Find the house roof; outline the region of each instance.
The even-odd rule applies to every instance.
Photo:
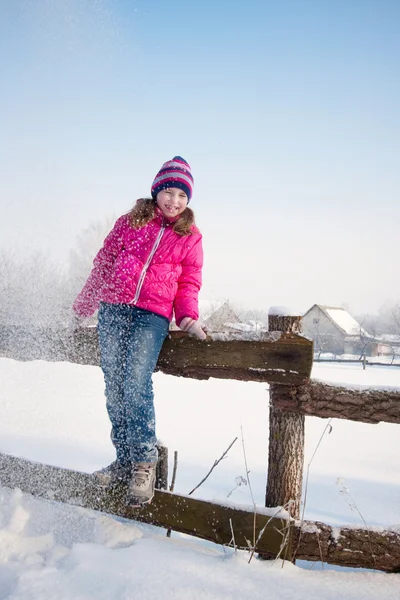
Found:
[[[226,301],[213,312],[209,317],[204,320],[204,324],[208,327],[210,331],[218,331],[222,328],[228,323],[236,323],[240,321],[233,308],[230,306],[228,301]]]
[[[306,314],[312,310],[316,306],[344,333],[348,336],[358,336],[362,335],[369,338],[373,337],[342,307],[336,307],[316,304],[308,310]]]
[[[379,342],[380,341],[385,343],[385,342],[389,344],[400,345],[400,335],[394,334],[382,334],[377,338]]]

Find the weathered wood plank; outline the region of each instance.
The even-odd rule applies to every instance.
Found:
[[[157,490],[152,504],[142,509],[133,509],[124,504],[124,490],[122,485],[114,494],[107,493],[96,484],[92,475],[37,463],[0,453],[0,485],[10,488],[19,488],[24,492],[48,500],[62,502],[160,526],[222,544],[228,545],[231,541],[230,518],[233,525],[237,547],[248,549],[247,540],[253,541],[254,510],[221,505]],[[297,522],[268,517],[264,509],[258,508],[262,514],[257,514],[255,527],[256,537],[267,523],[266,529],[255,549],[261,555],[272,559],[279,551],[282,540],[282,532],[288,533],[288,545],[283,554],[288,560],[297,559],[320,561],[332,564],[382,570],[388,572],[400,572],[400,531],[384,531],[372,528],[368,530],[342,526],[331,527],[321,522]]]
[[[209,336],[203,343],[181,331],[172,331],[165,341],[157,365],[157,369],[167,374],[198,379],[207,379],[211,377],[226,379],[267,382],[278,382],[284,384],[294,384],[305,383],[311,372],[313,356],[312,342],[298,335],[274,333],[265,334],[254,340],[242,339],[236,336]],[[75,343],[69,355],[69,361],[94,364],[99,364],[97,331],[88,329],[77,332]]]
[[[206,341],[202,342],[181,331],[171,331],[162,348],[158,362],[157,369],[167,374],[198,379],[216,378],[289,384],[300,384],[308,380],[311,371],[313,358],[313,343],[300,335],[275,332],[254,335],[252,339],[244,338],[242,334],[210,334]],[[26,331],[15,328],[11,331],[0,332],[0,349],[4,355],[23,360],[41,359],[54,361],[65,360],[82,364],[99,365],[100,361],[97,332],[96,328],[80,328],[74,336],[68,335],[66,331],[46,330]]]
[[[18,488],[25,492],[44,499],[63,502],[119,516],[160,526],[225,545],[230,545],[232,538],[230,519],[235,535],[235,543],[238,548],[248,548],[247,540],[252,541],[255,531],[256,540],[261,530],[266,527],[264,532],[257,546],[257,550],[275,557],[281,548],[283,530],[288,533],[288,544],[284,554],[290,557],[291,539],[293,521],[271,517],[276,511],[259,508],[261,514],[257,514],[254,529],[254,512],[251,506],[248,510],[213,503],[158,490],[151,504],[141,509],[128,507],[124,501],[126,491],[122,485],[113,493],[107,492],[96,483],[92,475],[34,462],[0,453],[0,485],[10,488]]]
[[[320,561],[332,564],[350,567],[376,569],[388,572],[400,572],[400,531],[381,530],[376,528],[364,529],[358,529],[346,526],[338,526],[332,527],[323,523],[306,521],[296,525],[293,535],[293,551],[296,559],[302,559],[312,561]]]
[[[281,410],[324,418],[338,418],[370,423],[386,422],[400,424],[400,390],[380,390],[368,389],[358,390],[337,386],[330,385],[320,382],[311,381],[299,386],[279,386],[274,393],[274,405]]]
[[[207,379],[211,377],[252,381],[278,382],[285,384],[297,384],[308,379],[311,372],[313,357],[312,342],[298,335],[271,332],[252,340],[225,336],[221,339],[215,334],[202,342],[182,332],[172,332],[164,344],[158,363],[158,369],[165,373],[198,379]]]

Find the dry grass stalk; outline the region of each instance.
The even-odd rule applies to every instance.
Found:
[[[237,438],[237,436],[231,443],[218,460],[216,460],[211,468],[204,478],[200,481],[198,485],[197,485],[190,491],[188,495],[190,495],[202,485],[206,480],[214,469],[219,463],[221,460],[225,458],[228,452],[235,442],[236,442]]]
[[[169,490],[169,491],[173,493],[175,484],[177,471],[178,457],[178,452],[174,450],[174,458],[173,471],[172,478]],[[171,537],[171,533],[172,529],[170,527],[167,531],[167,537]]]

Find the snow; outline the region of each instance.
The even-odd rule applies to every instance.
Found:
[[[366,337],[372,337],[367,331],[363,329],[357,321],[345,310],[341,308],[335,308],[325,307],[324,309],[328,315],[338,326],[344,330],[347,335],[358,335],[362,334]]]
[[[313,368],[312,379],[316,381],[322,381],[331,385],[350,387],[354,390],[364,390],[368,389],[383,390],[389,391],[399,389],[400,373],[400,369],[395,367],[391,368],[375,365],[367,365],[364,371],[361,363],[357,364],[329,363],[316,363]]]
[[[399,344],[400,344],[400,335],[396,334],[382,334],[379,336],[379,340],[385,341],[388,342],[393,342]]]
[[[268,311],[268,315],[271,316],[299,316],[303,313],[292,307],[286,306],[271,306]]]
[[[230,322],[224,323],[224,327],[231,330],[244,333],[251,332],[267,332],[267,326],[260,321],[250,320],[244,323],[243,322],[231,323]]]
[[[165,530],[80,508],[34,498],[19,491],[0,488],[0,600],[141,599],[222,599],[243,598],[279,600],[309,600],[398,599],[400,595],[400,575],[332,568],[300,562],[295,566],[289,563],[250,561],[248,552],[239,552],[173,532],[171,538],[166,538]],[[186,495],[200,481],[237,435],[238,440],[194,496],[226,504],[251,505],[248,486],[237,484],[245,474],[243,447],[244,443],[254,499],[261,508],[264,502],[268,438],[268,392],[266,384],[219,380],[197,381],[158,374],[154,376],[159,436],[168,447],[171,461],[174,450],[178,450],[178,470],[175,491]],[[103,395],[103,379],[99,368],[65,363],[21,362],[0,358],[1,396],[0,451],[56,465],[90,472],[114,459]],[[370,425],[332,419],[332,433],[323,434],[328,420],[306,418],[305,466],[310,466],[304,518],[339,525],[363,526],[400,529],[400,486],[398,426],[389,424]],[[315,364],[312,377],[355,385],[400,386],[400,368],[370,367]],[[311,458],[322,435],[322,441],[311,463]]]
[[[279,340],[282,334],[282,333],[277,331],[269,332],[264,330],[244,329],[239,328],[237,332],[233,331],[223,332],[207,332],[208,337],[209,337],[214,341],[231,341],[235,340],[246,341],[261,341],[274,342]]]

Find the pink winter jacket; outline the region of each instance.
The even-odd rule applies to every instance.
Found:
[[[182,236],[174,232],[169,221],[158,210],[155,218],[141,229],[135,229],[130,226],[128,214],[119,218],[105,240],[102,248],[95,257],[93,270],[73,305],[73,309],[80,317],[87,317],[93,314],[101,301],[114,304],[130,304],[153,312],[172,320],[173,312],[178,326],[185,316],[198,320],[198,295],[201,285],[201,274],[203,261],[202,236],[196,227],[192,225],[192,235]]]

